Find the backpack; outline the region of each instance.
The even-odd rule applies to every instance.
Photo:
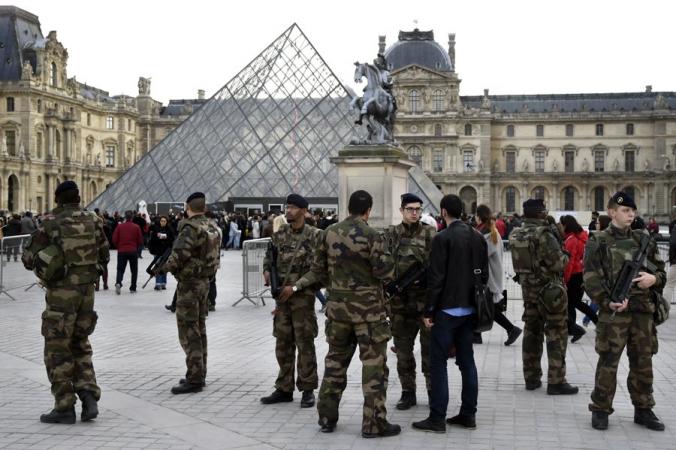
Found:
[[[203,261],[205,262],[203,274],[210,277],[214,276],[217,271],[220,267],[220,250],[222,237],[220,229],[212,220],[209,220],[205,228],[207,236],[207,241],[204,248]]]
[[[509,236],[509,240],[510,248],[514,270],[516,274],[535,274],[540,272],[535,260],[538,245],[536,235],[538,234],[530,231],[523,226],[514,229]]]

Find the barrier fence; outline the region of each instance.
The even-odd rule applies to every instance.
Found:
[[[9,292],[21,288],[26,288],[26,290],[36,284],[35,278],[32,273],[25,270],[20,260],[23,253],[23,245],[30,235],[18,235],[0,238],[0,296],[4,294],[12,300],[17,299]]]
[[[255,305],[265,305],[265,298],[272,298],[269,291],[269,287],[264,285],[263,270],[263,263],[270,239],[271,238],[264,238],[244,241],[242,245],[242,258],[243,264],[242,268],[243,276],[243,280],[242,297],[231,305],[236,306],[245,299]]]

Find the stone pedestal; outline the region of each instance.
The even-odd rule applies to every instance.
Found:
[[[400,147],[383,144],[381,145],[350,145],[339,151],[338,157],[331,157],[331,162],[337,166],[339,181],[339,192],[338,197],[339,209],[338,213],[340,221],[348,216],[348,203],[350,195],[356,190],[365,190],[373,196],[373,206],[369,220],[369,224],[374,227],[380,228],[401,222],[401,216],[399,211],[401,195],[408,191],[408,172],[415,164]]]

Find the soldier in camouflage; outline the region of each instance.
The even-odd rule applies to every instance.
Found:
[[[626,345],[629,362],[627,385],[635,410],[634,422],[653,430],[662,431],[666,426],[654,415],[652,356],[657,353],[657,335],[653,317],[655,309],[652,295],[662,289],[666,280],[665,265],[658,253],[656,243],[651,239],[649,244],[645,267],[634,280],[628,298],[621,303],[610,302],[610,293],[625,261],[632,260],[638,251],[641,240],[647,238],[648,234],[645,230],[631,230],[630,226],[635,217],[636,206],[632,198],[624,192],[616,192],[608,202],[608,213],[612,221],[606,230],[594,232],[586,244],[584,256],[584,287],[587,294],[600,308],[596,339],[596,351],[599,356],[595,378],[595,387],[591,395],[592,427],[601,430],[608,429],[608,415],[613,413],[612,403],[616,390],[618,364]]]
[[[45,340],[44,360],[55,401],[55,405],[52,411],[39,417],[43,423],[75,424],[75,413],[76,393],[82,403],[81,421],[88,421],[97,417],[101,390],[97,384],[92,359],[93,352],[88,337],[93,333],[98,317],[94,309],[94,285],[109,259],[109,249],[101,221],[96,214],[85,211],[79,206],[80,200],[78,186],[72,181],[65,181],[58,186],[55,192],[56,208],[42,219],[42,224],[26,243],[22,260],[26,269],[35,271],[46,290],[46,308],[42,315],[42,334]]]
[[[548,378],[547,395],[568,395],[578,393],[578,388],[567,383],[565,358],[567,345],[567,297],[563,282],[563,270],[568,260],[557,237],[558,231],[553,230],[546,222],[547,211],[543,201],[539,199],[530,199],[523,203],[524,219],[522,227],[515,229],[509,236],[513,265],[523,291],[524,307],[523,320],[525,324],[523,335],[522,354],[524,377],[527,391],[540,388],[542,374],[541,361],[543,350],[543,337],[546,341],[548,362]]]
[[[296,363],[296,349],[298,354],[296,387],[302,392],[301,407],[305,408],[314,406],[315,402],[314,390],[318,387],[317,362],[314,341],[318,332],[317,319],[314,308],[314,293],[317,289],[316,283],[301,277],[310,271],[313,256],[321,237],[321,230],[305,224],[305,215],[309,206],[307,200],[298,194],[290,194],[286,201],[286,217],[288,224],[284,224],[272,237],[272,244],[278,249],[277,272],[281,278],[279,282],[282,287],[273,316],[273,335],[276,339],[275,355],[280,368],[275,385],[275,390],[271,395],[261,398],[262,404],[269,404],[292,401],[294,388],[294,367]],[[270,273],[272,262],[271,250],[267,251],[264,261],[264,275],[266,284],[270,285]]]
[[[373,201],[371,195],[364,191],[356,191],[350,197],[348,205],[349,217],[342,221],[327,228],[316,253],[312,268],[313,277],[328,276],[327,287],[331,299],[328,303],[325,333],[329,347],[325,362],[325,371],[319,393],[318,407],[319,423],[322,432],[333,432],[339,417],[339,404],[347,382],[346,373],[355,351],[358,346],[362,363],[362,387],[364,398],[362,429],[362,436],[366,438],[393,436],[400,433],[401,427],[387,422],[386,395],[388,372],[386,361],[386,347],[391,334],[381,282],[393,279],[393,262],[379,233],[367,224]]]
[[[425,378],[428,394],[431,388],[429,374],[430,330],[422,324],[422,316],[426,301],[426,284],[422,280],[413,284],[401,294],[394,296],[390,301],[393,339],[397,357],[397,370],[402,389],[402,395],[396,406],[400,410],[406,410],[417,404],[416,391],[416,363],[413,351],[418,332],[421,351],[421,367]],[[432,240],[436,232],[435,228],[420,221],[423,202],[418,196],[409,193],[402,195],[400,211],[402,215],[402,223],[387,229],[385,238],[395,263],[395,278],[397,279],[416,263],[426,266],[428,263]]]
[[[206,384],[207,362],[207,347],[206,318],[208,310],[209,279],[214,276],[220,265],[220,256],[221,230],[214,221],[205,216],[206,208],[205,195],[199,191],[190,195],[186,201],[186,209],[187,217],[180,222],[176,239],[169,257],[163,266],[156,269],[156,273],[173,273],[178,282],[176,293],[177,297],[176,312],[179,340],[186,355],[187,372],[184,379],[171,389],[172,394],[183,394],[201,391]]]

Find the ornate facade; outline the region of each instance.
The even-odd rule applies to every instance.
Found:
[[[15,7],[0,6],[0,17],[0,55],[3,66],[0,70],[0,210],[15,212],[27,210],[42,212],[53,208],[53,192],[60,181],[70,179],[78,182],[84,203],[92,200],[191,113],[193,109],[204,102],[202,92],[199,99],[171,101],[166,107],[150,97],[150,79],[139,78],[139,96],[110,96],[108,92],[79,82],[67,72],[68,53],[53,30],[44,38],[37,16]]]
[[[614,191],[621,189],[633,192],[641,214],[667,219],[676,203],[676,176],[673,165],[676,154],[676,92],[653,92],[649,85],[644,92],[632,93],[492,96],[486,88],[482,96],[460,96],[461,81],[455,69],[455,35],[449,35],[448,51],[436,43],[431,32],[400,32],[398,41],[386,50],[385,37],[380,36],[379,51],[386,54],[395,83],[394,91],[398,106],[395,134],[412,159],[422,167],[443,193],[456,193],[464,200],[466,212],[472,212],[478,203],[486,203],[502,213],[520,212],[522,200],[534,197],[544,197],[550,210],[605,210],[605,204]]]

